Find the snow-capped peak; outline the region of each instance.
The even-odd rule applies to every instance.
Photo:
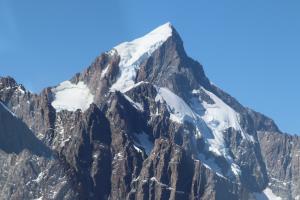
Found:
[[[119,65],[120,71],[120,75],[117,81],[112,85],[111,90],[113,91],[118,90],[124,92],[130,87],[134,84],[134,80],[136,76],[136,73],[138,69],[140,64],[146,59],[150,57],[152,53],[162,45],[168,38],[172,36],[173,29],[171,24],[169,22],[165,24],[160,26],[144,36],[140,38],[134,40],[130,42],[125,42],[120,44],[114,48],[120,56],[120,61]]]

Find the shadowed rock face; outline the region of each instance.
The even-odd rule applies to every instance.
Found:
[[[57,156],[53,151],[35,136],[25,123],[18,118],[0,101],[0,175],[0,195],[1,199],[36,199],[42,197],[49,199],[77,198],[79,196],[77,191],[73,189],[73,185],[72,181],[69,177],[73,172]]]
[[[50,157],[52,151],[38,139],[29,129],[26,124],[11,113],[5,108],[4,104],[0,102],[0,149],[8,153],[14,153],[18,154],[25,149],[36,155],[42,155]]]
[[[181,38],[173,27],[167,25],[172,33],[169,37],[144,54],[133,66],[135,70],[126,76],[120,75],[129,71],[124,70],[124,52],[117,52],[116,48],[99,56],[86,70],[77,74],[69,81],[73,84],[84,83],[95,99],[87,110],[68,111],[64,110],[58,112],[52,104],[57,95],[54,88],[46,88],[39,94],[32,94],[10,77],[0,78],[0,111],[0,199],[109,199],[113,200],[126,199],[219,199],[224,200],[245,199],[254,199],[258,195],[266,196],[263,191],[267,188],[283,199],[296,199],[299,194],[299,161],[300,137],[283,134],[272,120],[261,114],[244,107],[235,99],[211,83],[205,74],[202,65],[187,56]],[[120,77],[130,78],[134,84],[122,92],[110,90]],[[138,42],[131,42],[128,48]]]

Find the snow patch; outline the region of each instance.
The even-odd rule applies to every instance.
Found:
[[[254,195],[256,199],[257,200],[282,200],[282,198],[278,196],[275,195],[270,188],[266,188],[262,193],[254,193]]]
[[[203,105],[205,109],[205,114],[202,118],[210,128],[213,132],[217,139],[219,135],[223,135],[222,132],[227,129],[229,128],[233,128],[237,131],[241,132],[243,138],[253,142],[255,141],[253,137],[247,134],[246,135],[240,125],[240,117],[238,113],[236,112],[229,106],[225,103],[218,97],[214,94],[202,88],[205,92],[215,103],[216,104],[209,104],[203,101]]]
[[[17,88],[17,91],[22,94],[25,94],[25,92],[22,88],[20,84]]]
[[[107,73],[109,68],[110,68],[110,65],[106,66],[106,67],[101,73],[101,79],[103,79]]]
[[[239,177],[241,174],[241,172],[240,168],[237,164],[233,163],[231,165],[231,170],[234,174],[235,176]]]
[[[55,99],[52,103],[52,105],[58,112],[64,110],[73,111],[77,111],[75,110],[80,109],[83,111],[87,110],[92,102],[93,102],[94,97],[91,93],[89,89],[84,83],[85,82],[79,82],[76,84],[74,84],[69,81],[65,81],[60,84],[60,85],[53,89],[52,90],[55,94]]]
[[[129,91],[134,88],[139,86],[140,85],[146,83],[150,83],[146,81],[141,81],[137,83],[136,83],[131,86],[127,88],[126,87],[126,92]]]
[[[282,181],[276,178],[272,177],[269,178],[272,180],[272,181],[278,183],[276,184],[281,184],[285,186],[288,186],[286,185],[293,183],[291,181],[287,181],[286,183],[286,181]]]
[[[37,178],[33,180],[33,182],[40,183],[43,178],[44,178],[45,174],[44,170],[43,172],[40,172]]]
[[[162,103],[165,101],[170,112],[170,119],[178,123],[183,123],[185,120],[190,121],[196,117],[192,110],[191,109],[185,102],[184,100],[166,88],[157,88],[157,91],[158,93],[155,99],[156,102],[160,102]]]
[[[120,75],[118,79],[111,87],[112,91],[118,90],[122,92],[126,92],[135,82],[136,73],[139,68],[141,63],[145,60],[150,57],[152,53],[162,45],[172,34],[172,29],[170,23],[165,23],[167,24],[162,25],[146,35],[140,38],[134,40],[130,42],[126,42],[122,43],[114,48],[118,53],[120,57],[120,61],[119,65],[120,71]]]
[[[156,87],[158,93],[155,99],[156,102],[166,102],[166,106],[170,113],[170,120],[179,123],[183,123],[187,121],[195,125],[196,131],[196,137],[203,137],[206,142],[208,150],[218,156],[221,156],[225,158],[231,167],[231,172],[236,176],[240,176],[241,172],[239,166],[235,163],[230,155],[229,150],[225,142],[223,132],[231,127],[247,136],[243,136],[252,140],[249,135],[244,134],[239,124],[238,114],[222,101],[214,95],[208,91],[204,90],[213,100],[216,104],[207,104],[205,101],[202,105],[198,99],[191,99],[191,107],[180,97],[175,94],[166,88],[162,88]],[[208,165],[212,166],[216,166],[212,161],[208,161]],[[213,167],[215,171],[221,174],[220,170],[216,168],[218,167]],[[194,94],[198,91],[193,91]],[[203,158],[200,160],[205,161]]]
[[[255,142],[254,137],[244,132],[240,125],[240,115],[236,112],[228,105],[225,103],[218,97],[214,94],[202,88],[203,91],[213,100],[214,104],[209,104],[205,101],[201,104],[205,110],[203,114],[201,114],[201,118],[205,121],[205,123],[211,131],[212,136],[206,138],[209,147],[209,151],[210,151],[217,155],[225,157],[228,162],[231,166],[231,172],[236,176],[241,176],[241,171],[238,165],[235,164],[233,160],[228,151],[229,151],[225,143],[224,137],[224,133],[227,129],[232,128],[240,132],[243,138],[251,142]],[[193,94],[194,93],[198,92],[193,90]],[[197,110],[197,109],[193,107],[193,110]]]
[[[39,132],[37,134],[37,138],[41,140],[44,138],[44,134]]]
[[[133,145],[134,148],[137,152],[142,153],[143,152],[140,148],[135,145]]]

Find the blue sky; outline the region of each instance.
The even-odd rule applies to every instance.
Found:
[[[300,132],[300,124],[299,120],[300,106],[299,78],[300,72],[300,2],[295,0],[286,1],[278,0],[230,0],[226,1],[196,0],[192,1],[172,0],[153,0],[149,1],[131,0],[126,1],[122,0],[109,1],[91,0],[85,2],[77,0],[54,0],[48,1],[28,0],[24,1],[8,0],[0,0],[0,76],[10,75],[33,91],[38,92],[44,87],[55,85],[64,80],[68,79],[88,66],[96,56],[123,41],[130,40],[142,35],[169,20],[179,32],[184,42],[187,53],[192,57],[202,63],[209,78],[213,82],[238,99],[241,103],[273,118],[283,131],[295,134]]]

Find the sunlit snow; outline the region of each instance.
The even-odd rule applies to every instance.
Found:
[[[136,75],[136,73],[142,62],[146,59],[159,47],[172,35],[172,29],[170,23],[165,23],[167,24],[162,25],[146,35],[140,38],[134,40],[130,42],[126,42],[122,43],[114,48],[120,56],[120,61],[119,65],[120,71],[120,76],[117,80],[111,87],[112,91],[118,90],[124,92],[136,82],[134,82]]]
[[[45,175],[45,171],[43,171],[39,173],[36,179],[32,180],[34,182],[40,183],[42,179],[43,179]]]
[[[64,81],[58,86],[52,90],[55,94],[55,98],[51,105],[56,109],[57,113],[58,112],[62,110],[75,111],[78,109],[80,109],[83,111],[87,110],[92,102],[94,98],[89,89],[83,82],[79,82],[76,84],[74,84],[69,81]]]
[[[254,195],[256,199],[257,200],[282,200],[282,198],[278,196],[276,196],[270,188],[266,188],[262,193],[255,193]]]
[[[252,141],[253,139],[250,135],[244,134],[242,129],[239,124],[239,115],[231,108],[220,99],[216,96],[210,92],[203,89],[203,91],[207,93],[214,102],[214,104],[209,104],[205,102],[201,103],[199,99],[193,99],[190,107],[183,99],[172,92],[166,88],[161,88],[157,87],[157,91],[158,93],[155,99],[158,102],[166,102],[166,105],[170,113],[170,120],[174,121],[178,123],[183,123],[186,121],[191,122],[195,127],[198,133],[197,137],[203,137],[205,140],[209,151],[219,156],[223,156],[228,162],[231,166],[231,170],[234,175],[238,177],[241,173],[239,166],[235,164],[228,150],[227,146],[225,142],[223,132],[229,128],[233,128],[238,131],[240,131],[244,138]],[[197,91],[193,91],[194,95]]]
[[[208,125],[214,132],[221,132],[231,127],[238,131],[240,131],[243,137],[252,141],[254,141],[253,137],[249,135],[244,133],[243,129],[241,128],[240,123],[239,114],[236,112],[229,106],[225,103],[218,97],[214,94],[202,88],[210,97],[215,103],[213,104],[208,104],[204,100],[203,105],[206,111],[205,110],[205,114],[203,117],[204,120]]]
[[[231,107],[226,104],[218,97],[214,94],[202,88],[205,93],[209,95],[209,96],[214,102],[214,104],[209,104],[204,101],[202,105],[205,109],[205,113],[201,117],[205,122],[210,129],[213,135],[213,137],[206,138],[210,145],[208,149],[218,155],[223,156],[228,160],[231,160],[231,157],[229,155],[228,150],[225,144],[223,132],[229,128],[233,128],[237,131],[241,132],[243,138],[253,142],[254,140],[252,136],[245,134],[243,130],[240,125],[239,114],[234,111]]]
[[[190,120],[195,118],[196,117],[195,115],[189,106],[189,105],[186,104],[184,100],[166,88],[157,88],[158,95],[156,96],[155,101],[159,101],[161,102],[165,101],[167,105],[170,112],[171,117],[170,115],[171,120],[176,121],[174,122],[182,123],[186,120]]]

